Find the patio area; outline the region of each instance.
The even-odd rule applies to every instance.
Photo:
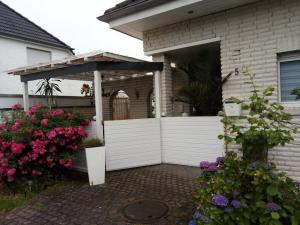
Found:
[[[158,221],[149,223],[155,225],[185,225],[193,213],[193,200],[197,185],[197,181],[196,177],[200,174],[200,168],[163,164],[162,165],[152,166],[112,172],[108,172],[105,185],[90,187],[82,179],[77,182],[68,184],[60,190],[49,193],[42,193],[27,204],[17,208],[0,218],[0,225],[21,225],[25,224],[36,225],[62,225],[66,224],[71,225],[131,225],[144,224],[140,222],[131,221],[124,216],[124,208],[129,204],[137,201],[146,199],[157,200],[166,204],[169,208],[168,213]]]

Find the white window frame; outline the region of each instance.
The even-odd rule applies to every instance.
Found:
[[[285,62],[300,61],[300,53],[296,53],[298,54],[291,54],[290,56],[286,55],[288,56],[279,57],[278,62],[278,96],[278,101],[282,104],[286,106],[295,107],[300,107],[300,101],[290,101],[288,102],[282,101],[281,96],[281,63]],[[299,78],[300,80],[300,77]]]
[[[29,63],[29,58],[28,51],[29,49],[33,50],[46,52],[50,54],[50,61],[52,61],[52,51],[39,48],[27,46],[26,49],[26,56],[27,66]]]

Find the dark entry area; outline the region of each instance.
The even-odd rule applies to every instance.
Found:
[[[218,112],[222,109],[222,85],[223,85],[221,73],[220,52],[220,43],[218,42],[202,45],[176,50],[167,53],[168,58],[171,60],[173,69],[173,75],[182,76],[186,78],[187,82],[179,87],[175,87],[174,92],[174,102],[182,102],[188,104],[190,108],[190,114],[196,116],[216,116]]]

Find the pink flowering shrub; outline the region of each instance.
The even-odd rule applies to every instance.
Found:
[[[83,139],[87,136],[83,126],[89,125],[89,121],[84,119],[78,114],[64,112],[62,109],[56,109],[52,111],[48,109],[37,106],[32,106],[28,112],[22,111],[20,105],[15,105],[12,107],[13,111],[3,124],[0,124],[0,185],[13,185],[24,181],[33,180],[43,176],[47,176],[50,174],[61,174],[66,170],[72,169],[74,156],[76,152],[83,149]]]

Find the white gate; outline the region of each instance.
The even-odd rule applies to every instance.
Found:
[[[218,139],[218,135],[224,132],[223,126],[220,121],[220,117],[215,117],[169,117],[161,119],[161,129],[162,151],[162,162],[167,163],[194,166],[198,166],[200,161],[208,161],[213,162],[218,157],[224,155],[224,142]]]
[[[105,121],[106,168],[108,171],[122,169],[165,163],[193,166],[198,166],[200,161],[213,161],[218,157],[224,155],[224,142],[218,139],[218,135],[223,133],[223,127],[219,117],[167,117],[169,118],[153,119],[127,120],[115,121]]]
[[[161,163],[160,119],[139,119],[137,120],[106,121],[104,122],[105,129],[105,136],[106,158],[106,170],[109,171],[121,169],[131,168],[150,165],[159,164]]]

